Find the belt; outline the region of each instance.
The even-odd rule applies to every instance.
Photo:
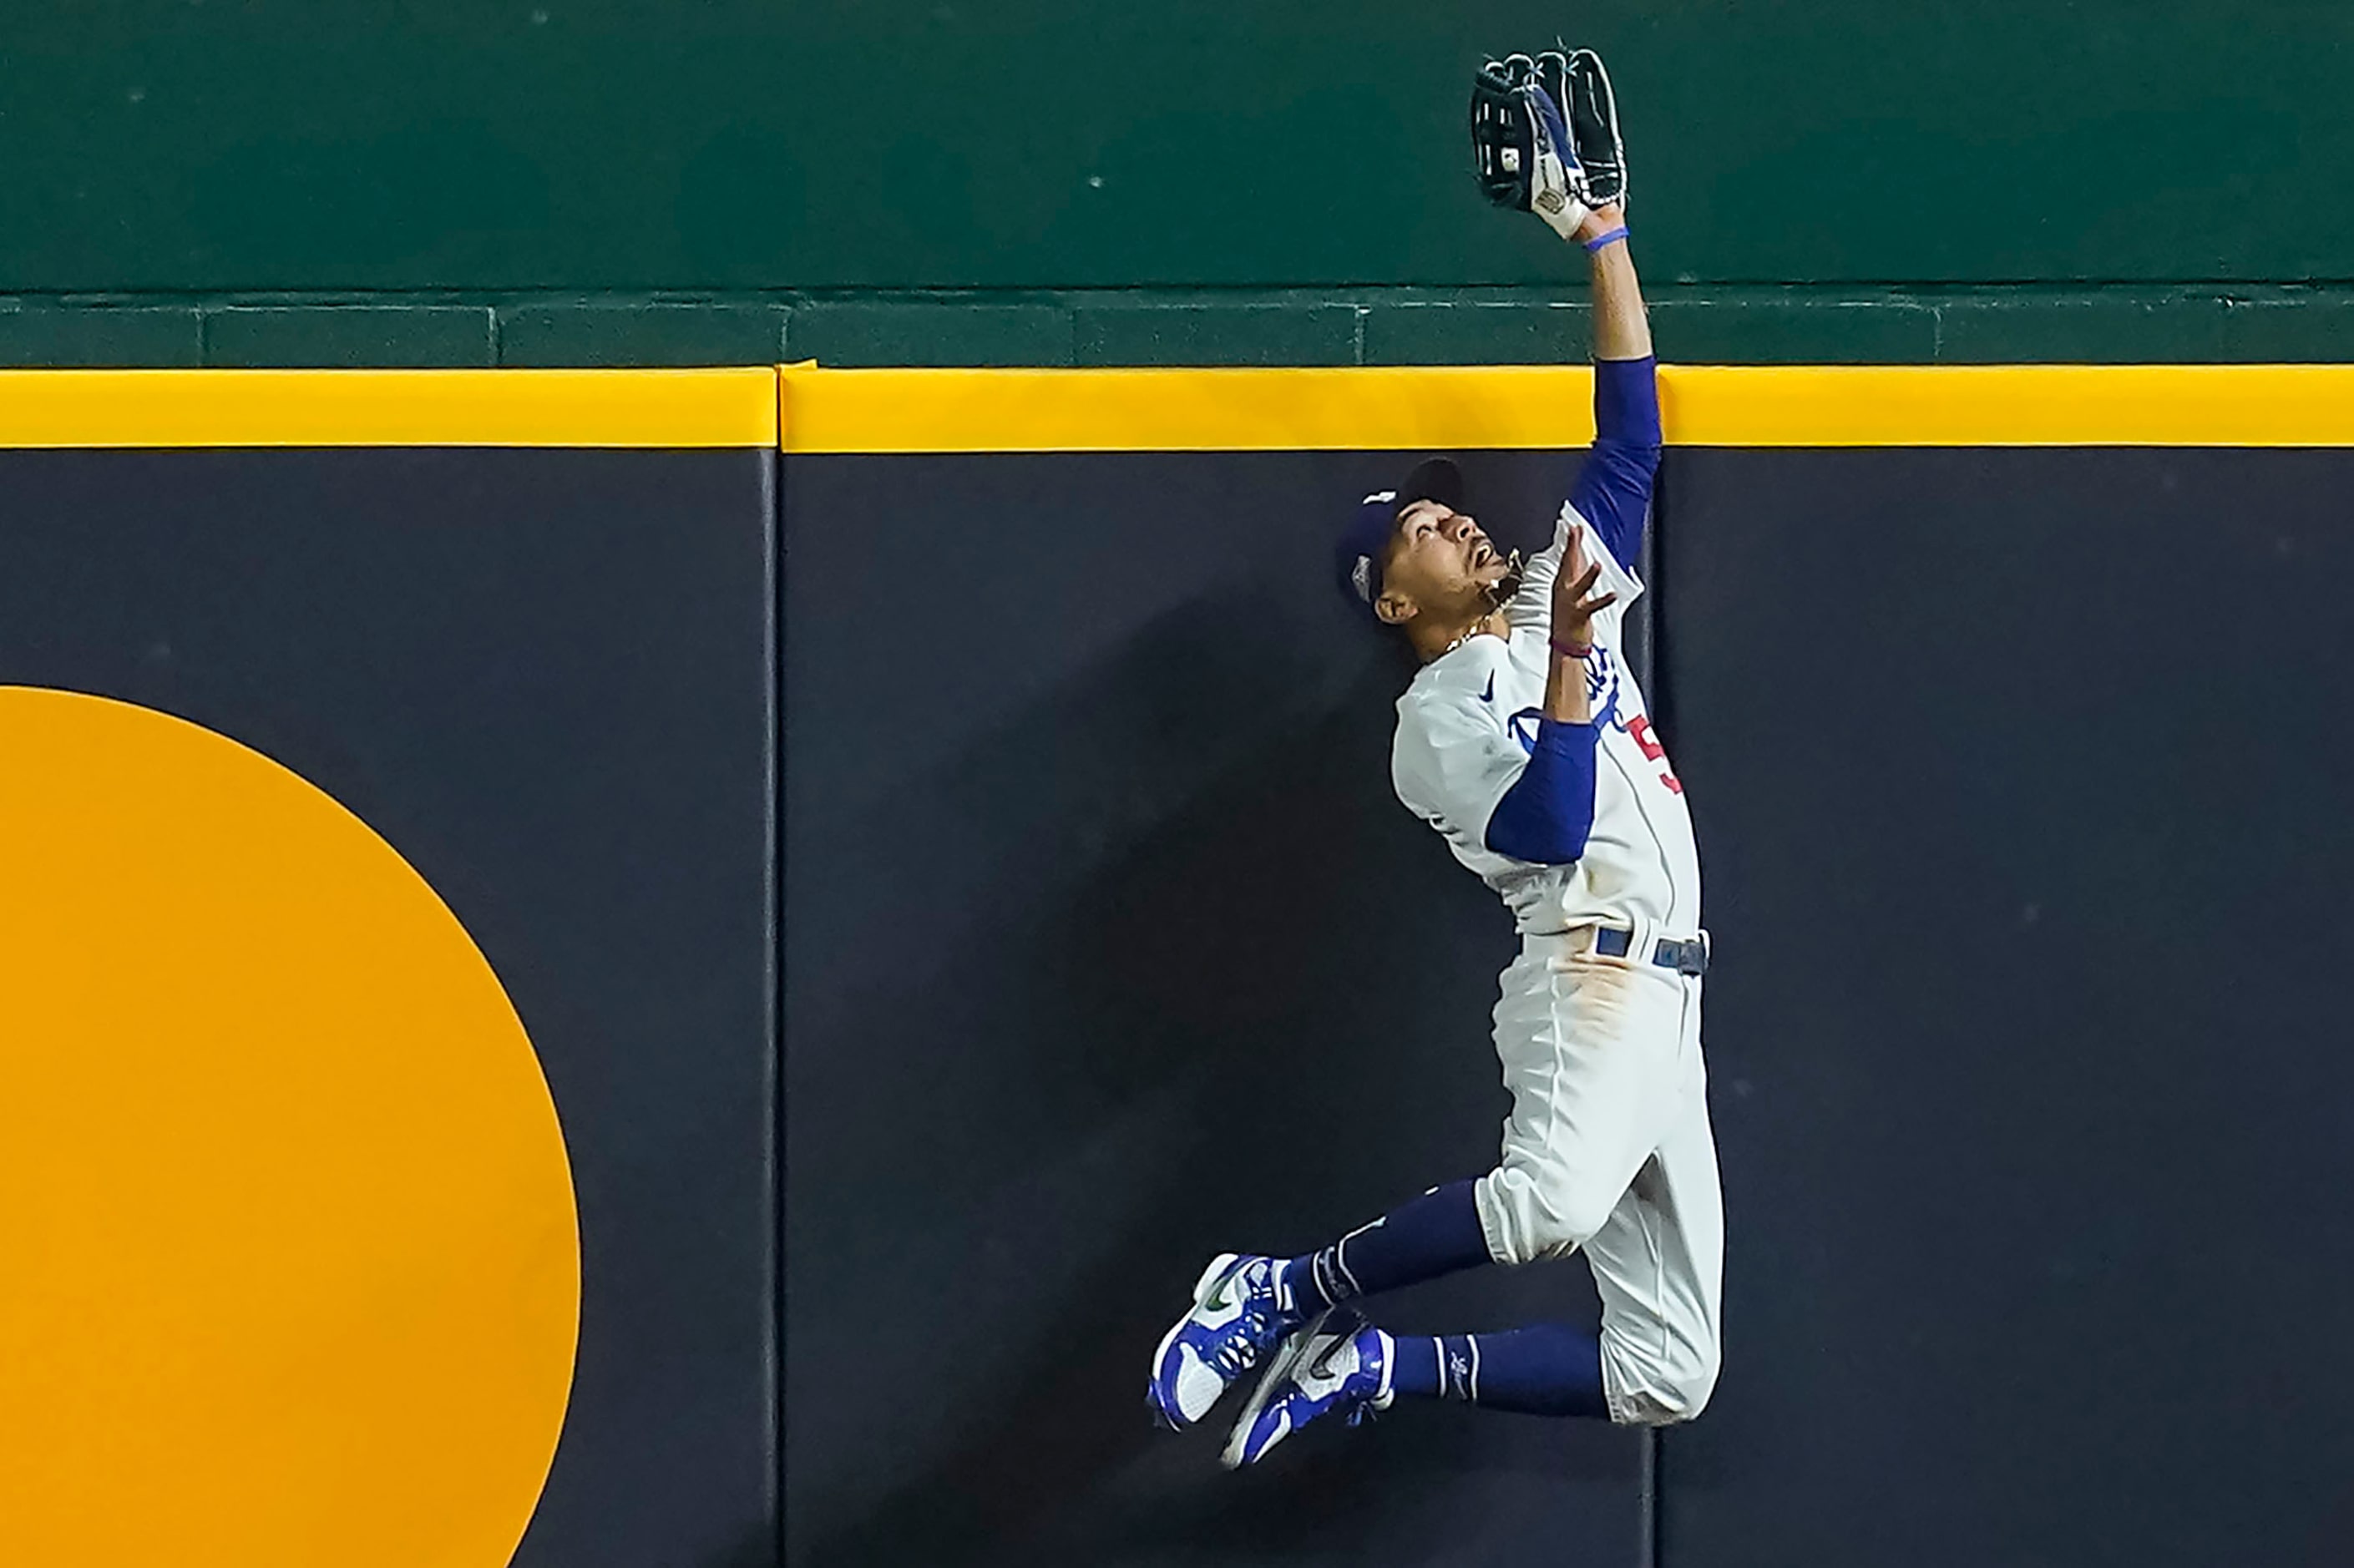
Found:
[[[1706,974],[1709,959],[1709,946],[1704,938],[1684,940],[1663,938],[1656,943],[1650,960],[1656,966],[1675,970],[1678,974],[1696,978]],[[1633,936],[1628,930],[1605,927],[1596,929],[1590,951],[1603,956],[1624,957],[1628,953]]]

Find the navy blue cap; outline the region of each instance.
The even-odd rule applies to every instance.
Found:
[[[1398,489],[1377,491],[1364,497],[1341,532],[1336,546],[1336,576],[1342,595],[1359,612],[1374,620],[1373,607],[1382,593],[1382,558],[1402,510],[1418,501],[1434,500],[1453,509],[1459,508],[1463,495],[1462,473],[1457,464],[1447,458],[1432,458],[1416,464]]]

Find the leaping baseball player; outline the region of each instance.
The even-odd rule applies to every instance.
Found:
[[[1457,465],[1433,458],[1359,505],[1337,553],[1342,591],[1368,622],[1405,639],[1423,663],[1399,702],[1392,771],[1396,792],[1513,911],[1522,949],[1502,974],[1493,1036],[1512,1104],[1495,1170],[1435,1188],[1314,1253],[1292,1258],[1229,1253],[1214,1258],[1153,1357],[1149,1397],[1171,1426],[1196,1424],[1245,1373],[1258,1372],[1223,1454],[1229,1467],[1255,1463],[1303,1426],[1337,1414],[1353,1424],[1401,1398],[1455,1399],[1500,1410],[1661,1425],[1698,1415],[1718,1379],[1723,1217],[1700,1035],[1702,976],[1708,963],[1694,838],[1686,804],[1620,642],[1661,441],[1651,341],[1625,226],[1626,168],[1610,87],[1598,57],[1580,49],[1489,62],[1473,90],[1472,132],[1479,175],[1491,200],[1534,213],[1587,252],[1592,281],[1596,439],[1566,500],[1550,546],[1524,567],[1493,548],[1468,505]],[[1598,1337],[1562,1324],[1438,1337],[1392,1335],[1358,1314],[1359,1299],[1460,1270],[1584,1252],[1603,1303]]]

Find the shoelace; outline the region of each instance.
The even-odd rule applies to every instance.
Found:
[[[1256,1303],[1246,1308],[1235,1323],[1245,1332],[1225,1339],[1216,1346],[1209,1359],[1214,1368],[1230,1381],[1256,1364],[1262,1345],[1273,1336],[1274,1319],[1265,1306]]]

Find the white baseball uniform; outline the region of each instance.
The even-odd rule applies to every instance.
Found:
[[[1480,1222],[1493,1258],[1510,1264],[1585,1250],[1604,1305],[1600,1344],[1605,1393],[1614,1421],[1641,1425],[1689,1418],[1706,1402],[1718,1371],[1723,1214],[1700,1038],[1701,981],[1650,961],[1658,940],[1700,937],[1700,873],[1689,811],[1633,674],[1619,653],[1626,609],[1643,589],[1586,522],[1565,503],[1552,546],[1530,563],[1507,609],[1510,637],[1479,635],[1424,666],[1400,700],[1392,770],[1399,799],[1444,834],[1457,857],[1504,897],[1523,938],[1521,955],[1502,973],[1493,1035],[1512,1103],[1499,1166],[1474,1185]],[[1618,600],[1595,616],[1587,694],[1599,724],[1593,822],[1582,857],[1572,865],[1532,864],[1490,851],[1484,839],[1490,817],[1525,767],[1536,736],[1549,670],[1551,591],[1572,528]],[[1625,958],[1589,950],[1601,927],[1631,932]]]

